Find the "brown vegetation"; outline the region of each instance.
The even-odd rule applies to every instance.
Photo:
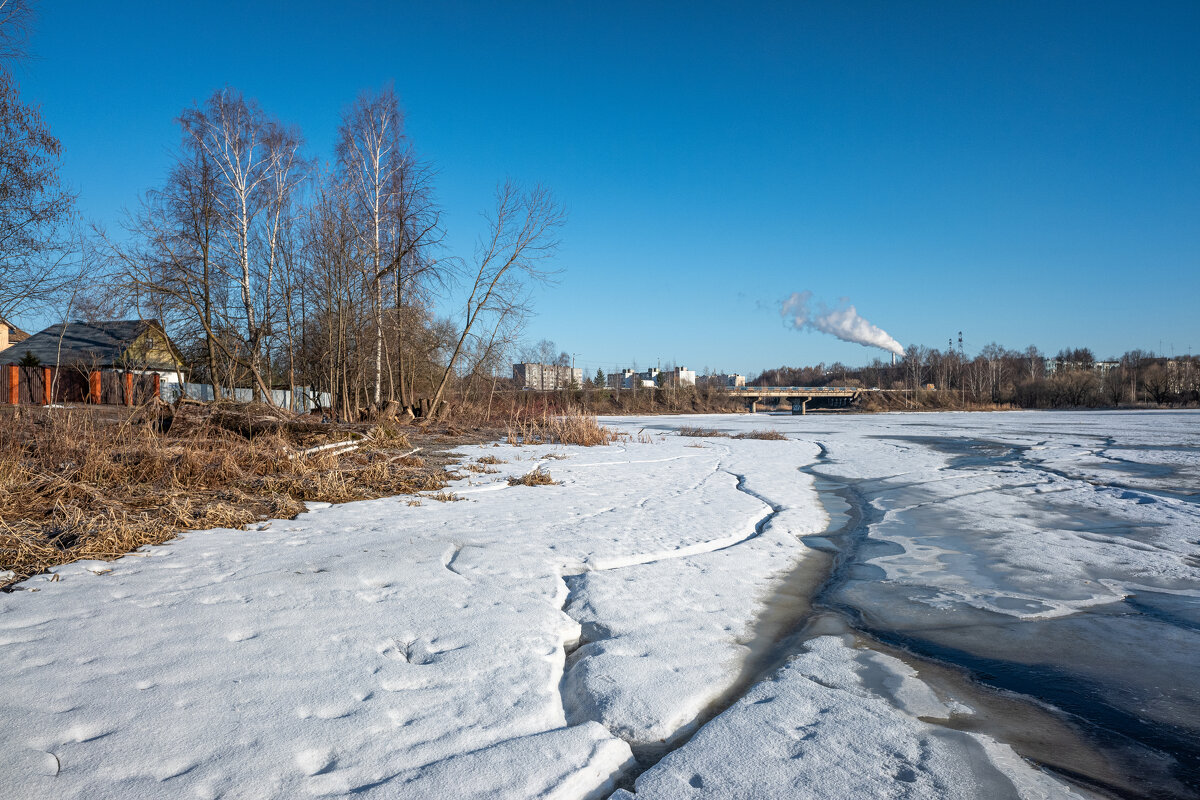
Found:
[[[787,440],[787,437],[778,431],[773,429],[756,429],[751,431],[739,434],[731,438],[738,439],[771,440]]]
[[[431,493],[422,496],[441,502],[456,502],[465,500],[452,492],[440,491],[441,492]],[[417,505],[420,505],[419,501],[417,501]]]
[[[143,545],[165,542],[181,530],[220,527],[240,528],[263,518],[290,518],[304,510],[303,501],[341,502],[390,495],[437,491],[455,477],[439,463],[429,467],[413,454],[407,434],[384,428],[352,430],[344,426],[326,426],[322,434],[308,428],[303,420],[280,420],[260,428],[254,420],[259,409],[249,407],[242,422],[229,424],[235,409],[218,405],[208,413],[184,409],[172,419],[143,413],[108,423],[84,409],[7,413],[0,420],[0,494],[6,499],[0,509],[0,571],[12,571],[8,584],[58,565],[86,559],[115,559]]]
[[[519,485],[528,486],[556,485],[557,482],[553,480],[549,473],[539,468],[521,476],[514,476],[509,478],[508,482],[510,486],[515,486]]]
[[[570,409],[566,414],[553,416],[544,412],[541,417],[529,417],[517,412],[508,424],[507,442],[512,445],[533,444],[560,444],[586,446],[606,445],[620,439],[620,434],[599,424],[594,416],[581,412],[577,409]]]
[[[627,389],[620,390],[591,386],[555,391],[513,391],[510,381],[505,381],[508,385],[502,394],[498,391],[492,402],[493,413],[498,410],[506,416],[540,417],[544,414],[550,416],[577,413],[588,415],[641,415],[689,413],[699,414],[739,412],[746,410],[744,402],[719,390],[689,386]]]
[[[678,435],[686,437],[729,437],[728,433],[716,429],[693,426],[683,426],[678,429]]]

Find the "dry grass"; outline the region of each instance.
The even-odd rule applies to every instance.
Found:
[[[771,429],[757,429],[731,437],[737,439],[775,440],[787,440],[787,437],[778,431]]]
[[[518,486],[516,485],[531,486],[556,485],[557,482],[553,480],[549,473],[538,468],[531,472],[519,477],[514,476],[509,478],[508,482],[510,486]]]
[[[304,501],[341,502],[400,494],[417,495],[408,503],[419,506],[424,498],[446,502],[464,499],[442,489],[461,476],[444,468],[452,460],[436,442],[493,439],[497,431],[476,427],[473,433],[447,427],[440,431],[382,425],[324,424],[261,404],[184,403],[174,415],[146,411],[102,415],[95,409],[0,409],[0,558],[1,588],[56,566],[86,559],[114,560],[142,546],[165,542],[184,530],[220,527],[243,528],[266,518],[291,518],[304,510]],[[598,424],[594,417],[575,412],[562,417],[516,418],[507,431],[513,443],[607,444],[622,437]],[[547,473],[538,470],[515,481],[530,486],[554,484]],[[495,456],[483,456],[463,472],[496,472],[481,465],[506,463]],[[412,452],[412,436],[425,447],[421,457]]]
[[[440,492],[421,495],[424,497],[441,502],[456,502],[465,500],[467,498],[461,498],[452,492],[440,491]],[[419,500],[417,504],[419,505]]]
[[[403,433],[373,428],[358,448],[305,451],[317,435],[311,424],[300,420],[298,436],[289,423],[257,426],[250,438],[212,420],[166,427],[157,419],[134,416],[116,423],[100,422],[87,410],[22,411],[0,415],[0,556],[0,570],[14,573],[0,585],[18,581],[57,565],[88,559],[115,559],[144,545],[163,543],[182,530],[221,527],[240,528],[264,518],[290,518],[304,510],[303,501],[341,502],[390,495],[438,491],[453,477],[440,468],[426,468],[420,458],[393,455],[393,449],[411,449]],[[334,436],[347,437],[346,431],[333,431]]]
[[[686,437],[705,437],[709,438],[724,437],[729,437],[728,433],[716,429],[691,426],[683,426],[678,429],[678,435]]]
[[[465,465],[465,469],[470,472],[478,474],[495,474],[501,471],[487,466],[475,463]]]
[[[573,410],[567,414],[560,416],[543,415],[542,417],[525,418],[519,413],[509,422],[507,441],[509,445],[536,444],[561,444],[587,446],[595,446],[609,444],[622,438],[617,432],[599,425],[595,416],[582,413],[577,410]]]

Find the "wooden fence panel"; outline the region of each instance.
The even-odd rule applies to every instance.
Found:
[[[124,387],[124,377],[122,373],[112,372],[100,372],[100,403],[107,405],[123,405],[125,394]]]
[[[17,366],[15,370],[18,404],[45,405],[49,391],[53,403],[63,404],[91,403],[91,371],[76,367],[27,367]],[[130,374],[114,371],[100,371],[99,378],[101,404],[138,405],[157,398],[157,383],[155,374]],[[11,376],[15,373],[9,365],[0,365],[0,404],[10,403]],[[47,387],[47,376],[50,383]]]
[[[148,402],[158,397],[158,393],[156,375],[152,374],[138,374],[134,376],[134,404],[142,404]]]
[[[19,381],[19,403],[26,404],[43,405],[45,401],[44,369],[40,366],[18,367]]]
[[[56,370],[54,378],[54,402],[63,404],[70,403],[82,403],[87,400],[88,390],[88,378],[86,372],[72,367],[63,367]]]

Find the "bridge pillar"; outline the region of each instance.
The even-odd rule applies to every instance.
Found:
[[[801,398],[793,398],[791,405],[792,405],[792,415],[806,415],[806,409],[807,403],[812,398],[806,397]]]
[[[757,400],[751,400],[748,405],[750,414],[756,413],[757,407]]]

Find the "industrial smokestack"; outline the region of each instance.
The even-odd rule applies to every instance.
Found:
[[[894,367],[896,363],[896,353],[892,352],[891,355],[891,365]]]

